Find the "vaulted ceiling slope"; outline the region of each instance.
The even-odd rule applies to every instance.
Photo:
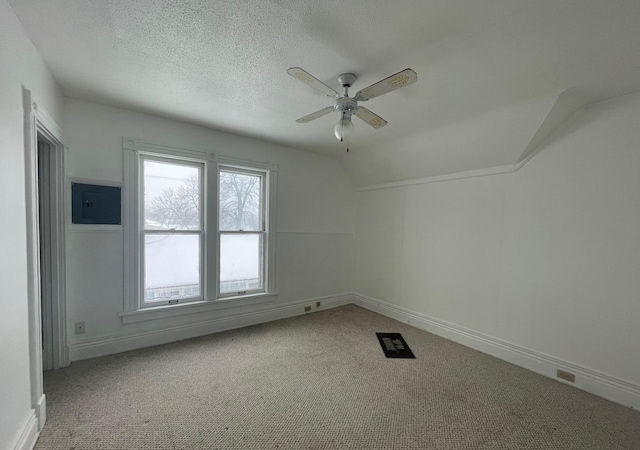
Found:
[[[515,164],[522,159],[571,113],[589,103],[640,90],[640,2],[636,0],[352,0],[220,0],[213,2],[197,0],[8,0],[67,96],[179,119],[304,150],[338,156],[356,186]],[[378,131],[357,120],[348,155],[332,133],[338,115],[333,113],[305,125],[294,120],[330,104],[332,100],[287,76],[286,68],[299,66],[338,90],[337,75],[348,71],[358,76],[353,92],[409,66],[418,73],[418,83],[366,102],[366,106],[390,122]]]

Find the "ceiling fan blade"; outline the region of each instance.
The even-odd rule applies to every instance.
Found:
[[[357,92],[354,98],[358,101],[365,101],[413,83],[417,81],[417,73],[411,69],[408,68],[367,87]]]
[[[359,105],[355,114],[356,116],[374,128],[380,128],[386,125],[388,122],[382,118],[366,108]]]
[[[302,69],[298,67],[288,68],[287,73],[293,77],[328,96],[334,98],[339,97],[338,92],[326,85],[310,74]]]
[[[328,106],[328,107],[322,109],[303,117],[296,120],[297,123],[307,123],[318,118],[323,116],[335,110],[336,109],[332,106]]]

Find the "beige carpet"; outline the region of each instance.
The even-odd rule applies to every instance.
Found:
[[[39,449],[411,449],[640,449],[640,413],[355,306],[349,306],[162,346],[74,363],[69,368],[44,374],[49,418],[35,448]],[[386,359],[374,332],[401,332],[418,359]]]

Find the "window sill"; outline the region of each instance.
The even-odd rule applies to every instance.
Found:
[[[149,307],[134,311],[127,311],[118,313],[121,319],[123,324],[127,324],[167,318],[184,315],[201,313],[231,308],[241,307],[272,302],[277,299],[277,293],[262,293],[250,295],[233,297],[227,297],[211,301],[205,300],[181,304],[169,305],[165,305],[154,307]]]

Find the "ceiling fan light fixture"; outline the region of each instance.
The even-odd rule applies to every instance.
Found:
[[[347,116],[343,114],[343,115],[336,125],[334,131],[336,137],[340,142],[346,141],[348,142],[350,138],[354,131],[354,126],[351,120],[351,116]]]
[[[337,80],[344,89],[344,96],[339,93],[299,67],[292,67],[287,70],[288,74],[318,91],[334,99],[334,104],[295,120],[299,123],[307,123],[334,111],[340,112],[341,116],[334,129],[334,133],[339,142],[347,142],[347,153],[349,149],[349,140],[354,131],[354,126],[351,120],[353,114],[372,127],[377,129],[385,126],[387,121],[363,106],[359,106],[357,102],[366,101],[413,83],[417,82],[417,74],[412,69],[408,68],[369,86],[357,92],[353,97],[349,97],[349,88],[355,83],[357,76],[351,73],[342,73]]]

